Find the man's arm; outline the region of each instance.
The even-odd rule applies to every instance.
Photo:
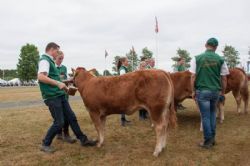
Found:
[[[43,72],[42,72],[38,74],[38,80],[41,82],[52,85],[57,86],[61,89],[67,88],[65,87],[67,86],[63,83],[52,79],[47,76],[47,73]]]
[[[192,98],[195,98],[195,90],[194,86],[195,88],[196,73],[196,62],[195,58],[192,58],[191,63],[190,69],[189,70],[191,73],[191,86]]]
[[[191,75],[191,88],[192,94],[192,98],[195,98],[195,90],[194,86],[195,84],[196,76],[193,72]]]
[[[231,74],[229,72],[229,70],[226,63],[225,64],[225,60],[221,68],[221,74],[220,72],[221,78],[221,87],[222,85],[221,95],[224,96],[225,94],[227,83],[227,75]]]
[[[222,87],[221,94],[223,97],[225,94],[227,83],[227,77],[228,76],[225,75],[221,76],[221,83]]]
[[[52,85],[57,86],[61,89],[67,88],[65,87],[67,86],[63,83],[52,79],[48,77],[49,67],[50,67],[48,62],[46,60],[42,60],[39,62],[38,77],[38,81],[48,84]]]

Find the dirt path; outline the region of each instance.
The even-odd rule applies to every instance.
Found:
[[[20,108],[27,108],[37,106],[44,106],[44,102],[41,100],[34,100],[30,101],[24,100],[24,101],[8,102],[0,102],[0,110],[4,110],[9,109],[18,108],[22,107]],[[81,100],[81,97],[79,96],[74,96],[70,97],[70,100]]]

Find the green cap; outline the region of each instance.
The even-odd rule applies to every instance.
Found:
[[[218,45],[218,40],[215,38],[211,38],[207,40],[206,44],[213,47],[217,47]]]

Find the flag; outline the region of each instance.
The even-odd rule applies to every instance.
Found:
[[[108,53],[105,49],[105,59],[108,55]]]
[[[155,27],[155,32],[158,33],[159,32],[158,21],[156,15],[155,18],[155,24],[156,22]]]

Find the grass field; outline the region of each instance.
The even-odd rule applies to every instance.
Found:
[[[169,165],[173,166],[208,165],[230,166],[228,165],[246,166],[250,165],[250,115],[237,115],[235,101],[230,93],[227,97],[225,109],[225,120],[223,124],[218,124],[217,135],[217,140],[218,144],[211,150],[206,150],[200,149],[197,145],[202,139],[202,134],[199,130],[199,116],[192,101],[187,99],[183,104],[188,108],[186,110],[178,112],[178,126],[175,130],[171,130],[167,142],[167,148],[162,152],[158,158],[152,156],[155,144],[155,132],[150,126],[150,121],[138,121],[138,112],[128,118],[133,122],[130,126],[125,127],[120,127],[119,115],[115,115],[109,116],[107,120],[105,140],[104,146],[101,149],[96,147],[92,148],[81,147],[78,143],[72,145],[55,140],[53,141],[53,145],[58,151],[51,155],[40,152],[39,148],[42,139],[52,121],[49,112],[45,106],[40,107],[0,110],[0,166],[13,165],[99,165],[103,166],[122,165]],[[0,89],[0,102],[6,102],[22,101],[29,100],[40,99],[40,93],[37,87],[29,88],[15,88],[14,89],[6,88]],[[96,138],[97,134],[87,112],[84,107],[82,101],[72,101],[71,105],[77,116],[82,129],[90,138]]]

